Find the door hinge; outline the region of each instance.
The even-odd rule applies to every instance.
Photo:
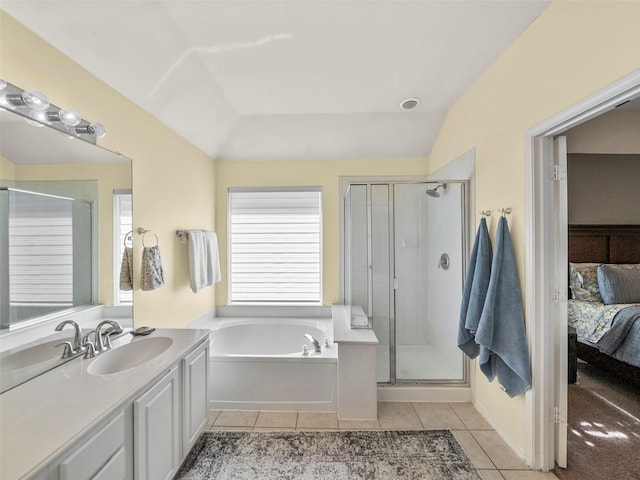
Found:
[[[398,290],[399,286],[399,279],[394,277],[393,282],[393,288],[394,290]]]
[[[566,423],[566,413],[563,412],[560,408],[556,406],[553,410],[553,422],[556,423]]]
[[[563,302],[567,301],[567,293],[566,288],[562,287],[555,287],[553,288],[552,297],[552,301],[557,302]]]
[[[567,176],[566,168],[564,168],[560,165],[553,165],[553,169],[552,178],[553,181],[559,181],[566,180]]]

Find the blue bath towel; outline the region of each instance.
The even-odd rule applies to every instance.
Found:
[[[480,357],[480,368],[491,382],[496,376],[510,397],[521,394],[531,387],[531,371],[525,329],[521,292],[511,237],[504,215],[499,221],[496,238],[494,255],[491,270],[491,275],[486,299],[476,334],[476,341],[481,346]]]
[[[461,305],[459,323],[457,343],[460,349],[470,357],[474,358],[478,356],[480,348],[475,339],[489,284],[492,258],[492,250],[487,227],[486,219],[482,217],[480,222],[468,264]]]

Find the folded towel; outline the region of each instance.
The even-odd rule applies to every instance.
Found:
[[[523,393],[531,386],[531,371],[525,329],[521,292],[511,237],[505,217],[501,217],[498,226],[491,272],[487,294],[475,338],[480,347],[480,368],[490,382],[497,376],[499,383],[503,386],[510,397]]]
[[[487,227],[486,219],[483,217],[480,222],[468,264],[467,273],[464,285],[460,314],[457,344],[462,351],[472,358],[477,357],[480,351],[480,347],[476,342],[475,337],[486,297],[490,277],[492,257],[492,250]]]
[[[155,289],[164,286],[164,276],[159,247],[157,245],[150,247],[144,247],[142,258],[141,281],[141,289],[146,291]]]
[[[191,230],[189,233],[189,254],[190,284],[192,291],[196,293],[203,288],[221,280],[221,275],[219,259],[217,236],[214,232],[201,230]]]
[[[120,280],[119,282],[120,290],[127,291],[131,291],[133,288],[133,247],[125,247],[122,258],[120,274]]]

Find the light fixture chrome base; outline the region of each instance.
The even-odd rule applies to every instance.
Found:
[[[47,97],[38,92],[26,92],[33,96],[34,93],[40,96],[35,100],[39,100],[44,108],[38,109],[24,102],[24,90],[4,80],[0,80],[0,108],[13,112],[23,117],[36,126],[46,125],[72,137],[80,139],[92,144],[97,144],[97,139],[103,136],[106,132],[103,126],[96,123],[92,123],[80,118],[75,118],[69,122],[64,120],[69,118],[69,113],[77,115],[73,110],[66,110],[49,103]]]

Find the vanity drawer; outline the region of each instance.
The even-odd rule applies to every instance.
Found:
[[[121,477],[114,476],[104,477],[102,473],[105,469],[111,472],[107,467],[111,464],[110,460],[115,460],[113,468],[117,467],[118,462],[122,462],[122,469],[124,469],[124,452],[121,447],[123,447],[125,438],[125,429],[124,414],[122,411],[93,436],[86,440],[74,453],[63,460],[59,465],[59,480],[86,480],[92,478],[97,474],[97,478],[108,478],[113,479]],[[114,454],[118,449],[122,450],[120,457]]]
[[[125,454],[124,447],[121,447],[107,463],[91,480],[125,480],[125,473],[126,469],[125,460]]]

